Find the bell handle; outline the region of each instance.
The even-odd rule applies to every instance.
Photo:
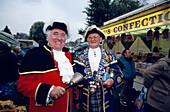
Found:
[[[65,90],[69,89],[72,85],[73,87],[73,82],[69,82],[71,83],[69,84],[65,87]]]

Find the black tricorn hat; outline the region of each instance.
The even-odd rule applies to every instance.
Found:
[[[95,25],[91,25],[93,26],[90,26],[87,30],[85,34],[85,42],[87,42],[87,39],[90,34],[94,33],[98,33],[102,38],[103,40],[104,38],[105,40],[106,36],[102,30]]]
[[[54,29],[60,29],[64,31],[67,35],[69,34],[68,31],[68,25],[67,27],[66,23],[58,21],[52,21],[51,23],[44,25],[44,29],[43,30],[46,35],[47,31]]]

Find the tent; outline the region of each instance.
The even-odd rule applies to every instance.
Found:
[[[139,36],[138,36],[134,42],[129,49],[132,51],[130,52],[137,52],[142,51],[144,53],[151,52],[149,49]]]
[[[116,42],[116,44],[114,46],[113,50],[117,52],[123,52],[123,51],[125,48],[121,42],[122,41],[120,41]]]

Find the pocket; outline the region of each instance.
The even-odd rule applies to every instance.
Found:
[[[154,87],[152,88],[150,89],[152,89],[150,94],[150,98],[151,98],[161,103],[163,103],[167,100],[165,99],[168,94],[168,92],[163,90],[158,89],[160,88]]]
[[[153,88],[155,91],[167,96],[169,92],[158,88],[154,86]]]

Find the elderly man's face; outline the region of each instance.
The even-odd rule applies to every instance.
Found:
[[[49,45],[51,45],[55,50],[59,51],[63,50],[62,49],[65,45],[66,38],[66,34],[63,30],[57,29],[52,29],[48,38]]]
[[[94,49],[99,47],[100,43],[101,41],[102,43],[102,37],[99,37],[101,36],[97,33],[92,33],[91,35],[90,33],[87,39],[87,43],[88,42],[90,48]]]

